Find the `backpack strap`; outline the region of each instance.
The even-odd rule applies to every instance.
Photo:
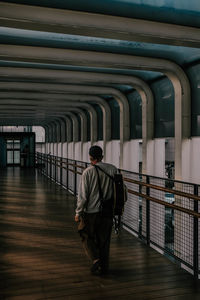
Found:
[[[99,199],[101,203],[102,206],[103,193],[102,192],[100,180],[99,173],[97,166],[94,165],[95,169],[96,169],[98,181],[99,191]]]
[[[95,165],[94,164],[95,169],[96,169],[98,181],[99,191],[99,197],[100,207],[100,211],[102,214],[102,216],[106,217],[110,216],[108,217],[113,217],[113,201],[110,201],[104,200],[103,196],[103,192],[102,191],[100,179],[98,167],[100,169],[102,168],[100,168]],[[107,174],[110,178],[111,176],[106,173],[104,174]]]
[[[99,166],[95,165],[94,166],[96,169],[97,171],[99,169],[100,170],[105,174],[113,181],[114,181],[114,178],[109,174],[101,168]]]

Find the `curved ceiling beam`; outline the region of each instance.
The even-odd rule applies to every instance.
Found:
[[[79,138],[78,139],[79,126],[77,117],[75,113],[71,112],[67,112],[67,114],[65,111],[65,114],[60,116],[66,119],[67,127],[67,142],[71,142],[72,141],[77,142]],[[72,122],[72,129],[74,130],[71,130],[71,123],[69,119],[70,118]],[[71,132],[73,132],[73,136],[71,136]]]
[[[93,106],[87,103],[71,101],[66,101],[62,104],[57,101],[56,102],[56,108],[55,105],[51,105],[49,104],[44,106],[45,112],[51,111],[56,112],[61,112],[65,113],[65,109],[70,110],[74,110],[74,108],[80,107],[85,108],[89,113],[90,117],[90,121],[91,127],[90,125],[91,144],[92,144],[97,141],[97,114]],[[82,130],[81,139],[82,143],[87,141],[87,121],[85,124],[85,117],[82,110],[79,110],[79,113],[82,120],[82,124],[81,129]],[[39,111],[41,111],[41,103],[38,107]],[[2,110],[3,104],[2,106],[0,102],[0,107]],[[25,109],[25,106],[23,106],[23,109]],[[14,104],[12,107],[15,108]],[[59,109],[58,107],[59,104]]]
[[[47,122],[45,122],[44,121],[43,126],[45,129],[45,143],[49,143],[49,138],[50,134],[49,129]]]
[[[67,101],[64,103],[64,107],[66,104],[71,108],[69,109],[76,107],[81,107],[86,109],[87,110],[88,110],[90,117],[90,136],[91,144],[92,144],[97,141],[97,114],[95,110],[92,105],[91,105],[87,103],[71,101]],[[84,125],[82,135],[81,141],[84,142],[88,141],[87,140],[87,126]],[[82,125],[83,127],[83,122]],[[87,125],[87,122],[86,123]]]
[[[55,118],[53,122],[60,126],[60,129],[63,124],[64,122],[65,124],[64,120],[63,120],[60,118]],[[57,130],[57,137],[59,134],[60,138],[60,142],[63,138],[64,135],[65,137],[65,128],[61,128],[63,129],[61,133],[61,129],[58,135],[58,127]],[[45,123],[46,125],[45,126],[48,124],[47,119]],[[52,120],[51,121],[52,123]]]
[[[53,121],[51,120],[50,124],[49,122],[50,134],[51,132],[50,136],[51,136],[50,140],[53,144],[55,140],[55,125]]]
[[[49,137],[49,130],[47,124],[45,124],[44,122],[43,127],[45,131],[45,143],[48,143]]]
[[[61,124],[59,120],[57,119],[55,119],[54,122],[56,125],[56,142],[59,143],[61,142]]]
[[[56,49],[40,47],[34,47],[7,45],[0,45],[0,55],[2,58],[22,61],[36,61],[42,63],[49,63],[66,64],[82,66],[115,68],[120,69],[135,69],[155,71],[163,72],[171,81],[174,89],[175,101],[175,178],[178,180],[182,178],[182,139],[190,137],[191,131],[191,111],[190,86],[188,78],[181,68],[176,64],[168,60],[145,57],[117,54],[104,53],[88,51],[84,51],[61,49]]]
[[[66,142],[66,121],[62,118],[59,118],[57,119],[59,123],[60,121],[60,131],[61,131],[60,133],[61,137],[60,142]]]
[[[52,103],[52,101],[56,101],[56,106],[57,106],[59,102],[63,104],[65,100],[66,101],[87,102],[92,102],[97,103],[100,107],[102,111],[103,115],[103,139],[105,142],[110,140],[111,138],[111,111],[109,106],[107,102],[102,98],[97,96],[83,95],[76,95],[70,94],[72,95],[66,94],[67,95],[59,94],[38,93],[34,92],[33,93],[17,92],[1,92],[0,90],[0,98],[1,100],[0,105],[5,104],[7,104],[14,105],[15,103],[20,104],[25,104],[25,101],[30,100],[31,100],[31,104],[37,104],[39,105],[44,102],[45,103]],[[95,136],[94,139],[96,138]]]
[[[51,143],[53,138],[52,126],[48,123],[48,124],[45,125],[48,127],[48,134],[49,132],[48,139],[49,143]]]
[[[172,82],[175,92],[175,98],[178,105],[184,104],[179,109],[175,109],[175,113],[180,114],[182,111],[182,115],[177,118],[177,115],[174,119],[182,122],[176,126],[181,132],[181,136],[188,137],[190,136],[190,87],[188,78],[180,67],[173,62],[167,60],[154,58],[117,54],[103,53],[99,52],[58,49],[39,47],[33,47],[10,45],[0,45],[0,57],[13,60],[30,61],[37,61],[41,63],[49,62],[53,63],[95,67],[102,67],[122,69],[134,69],[154,71],[160,72],[166,75]]]
[[[53,119],[62,118],[65,120],[66,120],[66,124],[67,140],[65,141],[70,142],[78,142],[79,138],[78,136],[79,128],[79,124],[77,116],[77,114],[73,112],[69,111],[61,113],[56,112],[49,114],[47,118],[45,118],[45,124],[47,124],[47,125],[52,122]],[[72,132],[73,136],[71,134]]]
[[[142,140],[143,138],[142,149],[143,173],[146,173],[146,162],[147,158],[146,153],[146,146],[148,140],[153,139],[154,131],[154,99],[153,94],[150,88],[144,81],[139,78],[132,76],[124,75],[106,74],[91,72],[86,72],[55,70],[38,69],[28,68],[18,68],[0,67],[0,77],[6,78],[10,78],[17,79],[15,78],[34,80],[38,80],[38,76],[42,80],[48,81],[55,83],[72,83],[77,82],[83,84],[107,84],[121,84],[130,85],[134,87],[140,95],[142,102]],[[105,142],[111,139],[111,119],[108,120],[108,112],[106,117],[103,110],[104,123],[103,130],[103,139]],[[108,104],[104,100],[104,108],[106,103],[109,108]],[[110,120],[109,126],[105,123]]]
[[[16,119],[12,118],[8,117],[10,118],[4,118],[4,116],[2,116],[3,120],[1,120],[1,122],[0,126],[42,126],[43,122],[44,124],[44,119],[42,123],[41,119],[38,123],[35,119],[34,119],[30,117],[25,117],[25,119],[23,115],[21,118],[21,121],[16,121]]]
[[[59,119],[62,119],[65,124],[65,140],[64,138],[63,142],[71,142],[72,140],[72,125],[70,117],[64,116]]]
[[[0,67],[0,78],[2,77],[7,79],[9,78],[18,79],[18,78],[27,80],[38,80],[38,76],[41,82],[43,80],[54,83],[67,83],[67,84],[76,82],[80,84],[89,84],[93,83],[100,85],[117,84],[121,84],[130,85],[134,87],[140,95],[142,100],[143,106],[143,118],[147,123],[143,124],[143,138],[147,137],[149,139],[153,139],[153,133],[154,107],[153,109],[154,103],[153,94],[148,84],[139,78],[132,76],[125,75],[105,74],[93,72],[85,72],[57,70],[38,69],[30,68],[20,68]]]
[[[73,108],[75,107],[71,108],[70,109],[71,112],[75,112],[80,116],[81,122],[81,142],[87,142],[87,117],[85,113],[85,111],[84,113],[81,109],[77,108]]]
[[[53,121],[52,119],[51,125],[52,123],[53,133],[53,142],[56,143],[58,142],[58,136],[57,123],[55,119]],[[57,156],[57,153],[56,154]]]
[[[136,41],[183,46],[200,48],[200,29],[192,27],[171,24],[130,18],[121,17],[102,14],[98,14],[83,12],[42,7],[22,5],[0,2],[0,21],[2,26],[33,30],[71,34],[86,36],[125,40],[132,41]]]
[[[26,91],[34,91],[45,92],[50,93],[51,92],[55,93],[56,91],[60,93],[68,94],[72,94],[93,95],[97,96],[98,95],[111,95],[115,98],[119,105],[120,111],[120,141],[122,142],[130,138],[130,127],[129,106],[127,98],[118,90],[114,88],[97,86],[70,85],[54,84],[37,83],[33,83],[23,82],[25,83],[17,82],[0,82],[0,87],[1,91],[5,90]]]
[[[91,143],[93,143],[98,140],[97,139],[97,114],[94,108],[90,104],[81,102],[81,101],[77,102],[73,101],[67,101],[60,103],[56,100],[56,104],[50,103],[45,104],[41,105],[41,101],[37,101],[35,102],[31,101],[31,104],[27,103],[28,102],[27,100],[26,104],[23,104],[23,111],[25,115],[29,111],[31,111],[40,113],[41,111],[48,115],[48,112],[65,112],[65,109],[71,110],[71,108],[78,107],[82,107],[86,109],[89,112],[91,124]],[[12,98],[5,101],[1,100],[0,107],[1,113],[8,110],[8,105],[5,105],[4,102],[13,102]],[[21,112],[22,108],[21,107],[22,101],[19,106],[19,103],[12,104],[13,114],[16,114],[16,112]],[[84,141],[86,141],[87,132],[82,133],[84,137]],[[84,125],[84,130],[86,130],[85,126]]]

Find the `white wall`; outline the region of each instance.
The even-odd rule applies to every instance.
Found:
[[[85,143],[83,143],[83,151],[82,160],[86,162],[89,162],[89,154],[88,156],[89,149],[91,145],[91,143],[89,142]]]
[[[68,143],[68,158],[70,159],[74,159],[74,144],[76,143],[72,142],[70,143]]]
[[[132,140],[124,143],[123,158],[123,169],[126,170],[139,173],[139,162],[141,159],[141,150],[140,141],[142,140]]]
[[[165,177],[165,139],[153,139],[155,140],[148,141],[147,144],[147,174],[154,176],[163,177]]]
[[[63,142],[63,156],[64,158],[68,158],[68,145],[66,141],[64,144]]]
[[[83,161],[83,157],[82,159],[83,153],[82,146],[83,146],[82,142],[77,142],[75,143],[74,144],[74,159],[76,160]]]
[[[58,156],[58,144],[57,143],[53,143],[53,154],[54,156]]]
[[[42,148],[43,144],[39,143],[36,143],[35,146],[35,151],[38,152],[43,152],[43,146]]]
[[[49,153],[52,155],[54,155],[54,147],[53,143],[50,143],[49,151],[50,149]]]
[[[46,152],[46,154],[49,154],[51,150],[51,148],[50,143],[47,143]]]
[[[45,129],[43,127],[39,126],[32,126],[32,131],[35,132],[36,138],[36,142],[45,142]]]
[[[58,150],[57,156],[59,157],[63,157],[63,152],[62,143],[58,143],[57,151]]]
[[[90,142],[83,143],[79,142],[76,143],[72,142],[71,143],[55,144],[57,143],[46,145],[52,155],[56,155],[60,156],[61,152],[61,147],[63,147],[62,156],[66,158],[84,161],[89,163],[89,157],[88,153],[91,145]],[[122,169],[135,172],[139,172],[139,163],[141,160],[142,155],[141,154],[142,149],[141,146],[141,140],[132,140],[124,143],[123,150],[123,159]],[[165,164],[165,153],[164,149],[165,141],[164,139],[162,140],[154,140],[149,147],[149,155],[152,159],[149,159],[149,166],[148,173],[157,176],[163,176],[160,174],[164,174]],[[105,152],[106,154],[103,160],[105,162],[113,164],[119,169],[120,163],[120,140],[113,140],[106,143],[105,148]],[[102,141],[98,141],[98,142],[94,144],[104,147],[104,146]]]
[[[47,144],[43,143],[42,146],[42,153],[47,153]]]
[[[200,137],[195,137],[182,142],[182,168],[183,176],[181,180],[200,184]],[[68,158],[89,162],[88,152],[90,147],[90,142],[83,143],[81,147],[81,142],[76,143],[70,142],[72,143],[65,143],[57,145],[56,143],[36,144],[36,151],[49,153],[61,156]],[[147,174],[161,177],[165,177],[165,139],[155,139],[147,142]],[[139,163],[141,159],[141,146],[140,144],[141,140],[132,140],[124,143],[123,152],[123,169],[135,172],[139,172]],[[114,164],[119,168],[119,162],[120,144],[118,140],[107,142],[105,149],[106,155],[103,161]],[[168,151],[166,159],[173,158],[173,142],[168,146],[172,148]],[[103,148],[103,144],[101,140],[96,143]]]
[[[182,167],[183,181],[186,181],[198,184],[200,184],[200,138],[198,137],[193,137],[193,138],[183,141],[182,146]]]

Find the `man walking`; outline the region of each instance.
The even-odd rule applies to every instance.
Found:
[[[78,196],[75,219],[76,222],[80,222],[82,217],[84,220],[85,227],[80,232],[84,248],[87,254],[90,258],[92,262],[91,271],[92,274],[97,275],[105,274],[108,272],[109,264],[109,255],[110,241],[112,229],[113,219],[112,213],[104,215],[101,212],[101,203],[100,194],[105,201],[109,201],[113,196],[113,185],[112,180],[108,175],[112,177],[118,172],[117,168],[113,165],[102,162],[103,156],[101,147],[97,146],[92,146],[89,150],[89,155],[91,163],[91,166],[84,170],[81,179]]]

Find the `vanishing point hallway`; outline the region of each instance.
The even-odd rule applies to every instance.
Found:
[[[0,299],[17,299],[21,300],[52,299],[136,299],[199,299],[199,287],[195,285],[191,275],[182,270],[152,249],[147,247],[130,234],[122,230],[119,236],[113,233],[111,247],[110,274],[103,278],[90,275],[89,268],[89,263],[83,251],[74,221],[75,197],[70,195],[67,191],[31,169],[9,168],[1,170],[0,187]]]

